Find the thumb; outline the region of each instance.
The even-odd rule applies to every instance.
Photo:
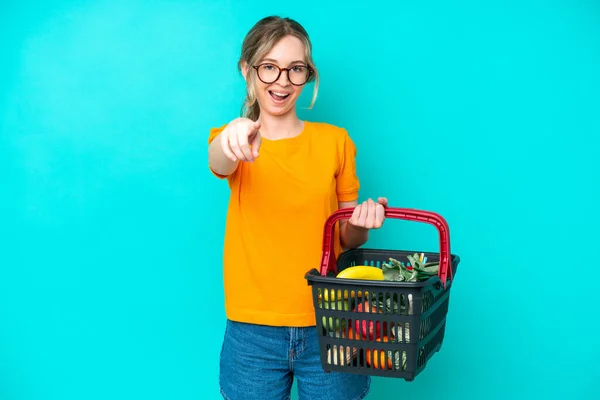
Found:
[[[255,121],[254,120],[252,127],[254,130],[258,130],[261,126],[261,124],[259,120]]]

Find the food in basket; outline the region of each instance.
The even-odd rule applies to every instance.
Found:
[[[375,369],[394,370],[406,370],[407,356],[406,351],[397,351],[375,349],[363,348],[361,343],[358,347],[345,345],[333,345],[327,352],[327,364],[344,366],[351,365],[353,361],[357,356],[359,352],[365,356],[364,360],[367,366]],[[364,339],[361,339],[359,333],[353,331],[352,327],[348,327],[348,338],[364,343]],[[382,339],[383,342],[389,342],[388,336],[384,336]],[[344,329],[340,337],[346,338]],[[385,355],[387,355],[387,359],[384,361]]]
[[[322,318],[323,330],[331,332],[339,332],[340,328],[345,329],[345,319],[341,319],[336,317],[329,317],[323,316]],[[322,306],[326,309],[338,310],[349,311],[350,307],[347,300],[339,300],[336,302],[324,302]]]
[[[387,358],[387,369],[384,365],[385,352],[384,350],[370,349],[366,349],[366,361],[367,365],[376,369],[385,369],[392,370],[393,368],[391,351],[388,351]],[[389,342],[387,336],[384,336],[381,340],[385,342]]]
[[[366,314],[364,320],[359,317],[350,319],[329,317],[323,317],[323,327],[329,327],[327,335],[343,339],[347,330],[350,338],[365,343],[369,341],[386,342],[410,343],[410,328],[408,323],[377,321],[375,314],[381,313],[407,315],[413,315],[413,301],[412,294],[397,296],[386,296],[375,291],[371,293],[344,289],[323,289],[324,308],[348,311],[351,306],[353,312]],[[408,262],[401,262],[393,257],[383,263],[381,268],[360,265],[346,268],[338,274],[336,278],[414,282],[424,281],[438,275],[439,263],[435,262],[426,263],[426,256],[416,254],[407,256]],[[368,367],[385,370],[406,370],[407,356],[406,351],[368,348],[334,345],[328,352],[328,362],[335,365],[349,365],[360,350]],[[433,299],[423,298],[424,304]],[[319,301],[323,300],[319,295]]]
[[[335,365],[350,365],[352,361],[357,355],[357,348],[355,347],[350,348],[350,346],[341,346],[334,345],[327,353],[327,363]],[[348,327],[348,338],[356,340],[360,340],[360,335],[353,332],[352,327]],[[343,338],[346,338],[345,331],[343,329],[341,334]]]
[[[339,346],[335,345],[330,349],[328,351],[328,356],[327,363],[335,365],[349,365],[352,361],[356,354],[356,348],[353,348],[351,352],[349,346],[343,347],[345,346]]]
[[[382,273],[385,281],[398,281],[413,282],[424,281],[433,276],[438,276],[439,264],[438,262],[432,262],[428,263],[421,261],[424,259],[416,254],[407,256],[410,263],[407,265],[393,258],[389,258],[389,262],[384,262],[382,265]]]
[[[328,309],[349,311],[350,309],[349,303],[348,303],[347,299],[345,300],[341,300],[329,302],[324,302],[323,304],[323,308]]]
[[[385,311],[385,313],[396,314],[409,315],[413,315],[413,297],[410,293],[406,296],[400,296],[399,301],[396,301],[396,298],[393,299],[388,297],[386,298],[381,294],[377,300],[377,306]]]
[[[350,297],[348,296],[360,298],[363,296],[363,292],[360,291],[356,292],[353,290],[350,291],[346,289],[342,293],[341,289],[336,290],[323,289],[323,293],[318,293],[318,300],[320,304],[323,299],[326,302],[339,300],[341,299],[346,300]],[[369,292],[365,292],[364,295],[367,296]],[[329,295],[331,291],[331,300]]]
[[[366,349],[366,361],[367,365],[375,369],[385,369],[390,370],[394,369],[399,370],[406,370],[407,356],[406,351],[401,351],[397,350],[393,351],[389,350],[387,352],[387,357],[384,357],[385,352],[384,350],[370,349]],[[387,336],[382,337],[382,342],[388,342],[389,340]],[[402,354],[402,365],[400,362],[400,354]],[[387,366],[384,365],[384,358],[386,358]],[[394,341],[392,338],[392,342]]]
[[[323,295],[319,294],[319,298],[318,299],[320,303],[322,299],[326,301],[324,302],[328,302],[331,301],[333,302],[337,300],[335,299],[346,299],[348,298],[347,289],[342,295],[342,290],[338,289],[337,291],[331,290],[331,299],[329,295],[330,290],[326,289],[323,289]]]
[[[362,266],[357,266],[348,267],[337,274],[337,278],[351,279],[374,280],[383,280],[384,278],[382,269],[372,266]]]
[[[340,322],[339,318],[332,317],[328,317],[322,316],[323,329],[325,333],[329,332],[329,336],[334,337],[340,337],[340,327],[342,332],[345,328],[345,324],[344,321]]]
[[[367,320],[355,320],[355,332],[361,332],[364,339],[369,338],[370,341],[375,339],[379,341],[381,337],[381,323],[378,321],[368,320],[368,327],[367,324]],[[358,312],[363,312],[372,314],[383,313],[383,310],[378,307],[374,307],[372,311],[368,300],[363,303],[359,303],[353,311]],[[386,322],[384,322],[383,327],[384,332],[388,331]]]

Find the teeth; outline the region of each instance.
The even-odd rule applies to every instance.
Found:
[[[283,97],[287,95],[287,93],[281,93],[275,92],[273,91],[272,93],[278,96],[279,96]]]

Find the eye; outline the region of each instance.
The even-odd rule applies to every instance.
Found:
[[[270,71],[276,68],[275,67],[275,66],[271,64],[265,64],[262,66],[265,70]]]
[[[292,68],[293,72],[299,73],[303,72],[305,67],[303,66],[295,66],[293,67]]]

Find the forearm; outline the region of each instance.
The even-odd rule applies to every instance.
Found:
[[[368,239],[369,234],[369,230],[364,228],[356,227],[345,221],[340,229],[340,239],[341,245],[343,249],[351,249],[359,247],[366,243]]]
[[[238,167],[239,160],[234,162],[226,156],[221,146],[221,133],[212,141],[209,147],[208,153],[209,165],[212,170],[216,173],[220,175],[227,176],[231,174]]]

